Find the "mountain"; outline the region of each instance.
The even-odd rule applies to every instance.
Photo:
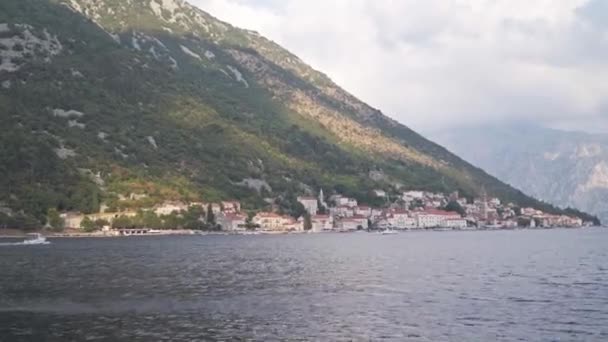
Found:
[[[435,135],[441,142],[470,162],[483,168],[500,179],[538,198],[563,207],[576,207],[599,216],[603,220],[608,220],[608,135],[597,135],[578,132],[567,132],[532,126],[515,125],[498,127],[480,127],[454,130]]]
[[[111,209],[148,207],[166,200],[205,201],[240,199],[247,208],[262,208],[271,197],[288,209],[296,194],[323,190],[351,195],[366,203],[374,202],[370,190],[381,188],[396,194],[397,187],[444,191],[458,190],[469,197],[483,190],[502,199],[552,212],[561,212],[503,183],[361,101],[275,43],[251,31],[235,28],[180,0],[3,0],[0,4],[0,122],[4,132],[0,137],[0,225],[34,226],[46,222],[48,210],[94,212],[103,205]]]

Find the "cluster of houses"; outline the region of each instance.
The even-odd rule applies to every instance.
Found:
[[[150,209],[160,216],[182,211],[196,205],[204,209],[211,208],[215,216],[216,223],[225,231],[233,232],[244,231],[253,229],[268,232],[304,231],[308,228],[313,232],[339,231],[343,232],[367,229],[405,229],[409,230],[443,228],[452,229],[513,228],[520,226],[535,227],[583,227],[583,220],[574,217],[550,215],[532,208],[518,208],[512,204],[503,204],[499,199],[482,197],[472,200],[460,197],[458,193],[446,194],[418,191],[405,191],[398,200],[381,208],[360,205],[356,199],[337,194],[326,199],[321,189],[318,196],[298,196],[297,201],[303,206],[308,214],[297,219],[287,215],[282,215],[274,211],[259,212],[253,216],[243,212],[238,201],[228,201],[210,204],[199,203],[167,202]],[[91,220],[103,219],[109,222],[120,216],[136,216],[135,212],[88,214]],[[72,214],[65,214],[64,218],[67,227],[78,228],[85,215]],[[383,190],[375,190],[376,196],[388,198]]]
[[[310,216],[310,228],[312,232],[337,231],[351,231],[365,229],[405,229],[409,230],[442,228],[453,229],[502,228],[513,228],[522,226],[533,227],[583,227],[583,220],[575,217],[550,215],[538,210],[530,208],[517,209],[513,204],[503,205],[498,198],[480,198],[470,201],[453,193],[448,195],[421,191],[405,191],[399,201],[390,204],[383,208],[376,208],[359,204],[356,199],[336,194],[326,200],[321,189],[318,197],[305,196],[297,198]],[[297,220],[289,216],[281,215],[274,212],[260,212],[247,223],[247,216],[239,213],[219,213],[218,221],[226,231],[237,231],[252,227],[264,231],[304,231],[305,221],[303,217]],[[451,203],[456,203],[461,208],[460,212],[441,210]],[[376,190],[376,195],[382,197],[387,195],[381,190]]]

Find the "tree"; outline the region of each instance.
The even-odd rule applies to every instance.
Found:
[[[249,212],[247,217],[245,226],[247,229],[248,230],[254,230],[257,228],[259,228],[260,227],[253,222],[254,215],[255,217],[255,212]]]
[[[318,209],[318,214],[321,215],[326,215],[328,214],[328,210],[327,207],[326,207],[320,203],[319,202]]]
[[[454,212],[456,212],[462,216],[466,216],[466,212],[465,210],[458,202],[454,201],[450,201],[444,208],[444,210]]]
[[[184,228],[188,229],[197,230],[203,230],[205,225],[202,220],[205,214],[201,207],[195,206],[190,206],[187,211],[183,212],[183,220]]]
[[[80,227],[80,228],[86,232],[92,232],[96,230],[95,222],[91,220],[87,215],[81,222]]]
[[[292,216],[296,218],[299,218],[307,214],[309,214],[308,213],[302,204],[301,202],[296,201],[291,203],[292,207],[290,208],[292,208],[289,213]]]
[[[161,229],[163,225],[162,221],[157,215],[154,211],[149,210],[147,211],[143,211],[139,213],[138,212],[138,217],[139,225],[143,228],[157,229]]]
[[[174,229],[178,229],[182,227],[182,220],[177,213],[174,212],[170,214],[162,216],[163,223],[162,225],[163,229],[174,230]]]
[[[72,196],[72,200],[76,209],[81,212],[87,214],[98,212],[100,207],[99,190],[96,185],[85,181],[81,181],[83,182],[78,183],[74,195]]]
[[[104,219],[98,219],[94,221],[95,225],[95,228],[99,230],[107,226],[110,226],[110,222]]]
[[[121,215],[112,222],[112,227],[115,228],[133,228],[134,226],[134,221],[130,217],[123,215]]]
[[[410,203],[409,209],[412,210],[416,209],[417,208],[424,208],[424,206],[425,206],[423,201],[419,199],[416,199]]]
[[[52,208],[48,210],[47,217],[47,221],[53,230],[58,231],[62,231],[65,227],[65,221],[64,219],[60,217],[59,212],[54,208]]]
[[[206,223],[210,225],[215,225],[216,221],[215,218],[215,214],[213,213],[212,206],[211,204],[208,204],[207,208],[206,219]]]
[[[516,216],[521,216],[522,214],[522,209],[519,207],[514,207],[513,210]]]
[[[303,216],[304,220],[303,225],[304,223],[304,230],[307,231],[311,230],[312,228],[312,222],[311,215],[307,212],[305,212]]]

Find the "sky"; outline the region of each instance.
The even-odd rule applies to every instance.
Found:
[[[291,51],[315,68],[327,74],[338,84],[364,101],[399,121],[424,133],[477,125],[535,124],[560,129],[608,133],[608,0],[189,0],[194,4],[215,16],[236,26],[257,31]]]

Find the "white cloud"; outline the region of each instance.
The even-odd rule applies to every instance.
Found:
[[[192,2],[212,14],[237,26],[254,29],[292,51],[314,67],[326,73],[347,90],[405,124],[426,131],[466,123],[481,123],[525,120],[556,127],[567,126],[571,129],[608,130],[608,14],[604,0],[309,0],[193,0]]]

